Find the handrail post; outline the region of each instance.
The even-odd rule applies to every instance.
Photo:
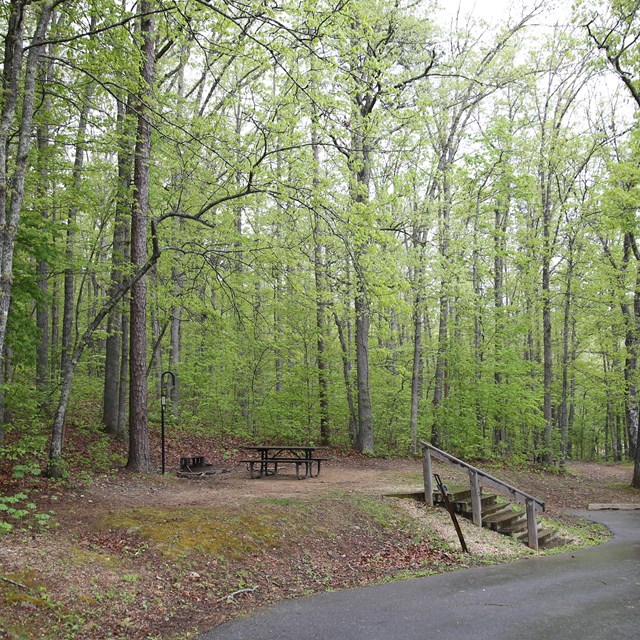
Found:
[[[481,496],[480,485],[477,473],[469,468],[469,473],[471,493],[472,510],[473,524],[479,527],[482,526],[482,513]]]
[[[430,450],[426,447],[423,447],[423,475],[424,481],[425,503],[429,506],[434,507],[433,494],[433,488],[432,465]]]
[[[526,502],[527,528],[528,536],[528,546],[534,550],[538,550],[538,535],[536,515],[535,504],[532,500],[528,499]]]

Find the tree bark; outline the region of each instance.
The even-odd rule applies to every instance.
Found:
[[[130,96],[125,104],[122,100],[118,100],[117,128],[120,134],[117,152],[118,179],[115,210],[112,252],[112,265],[108,297],[119,287],[124,278],[123,267],[130,259],[129,244],[129,213],[131,209],[131,180],[133,153],[133,133],[130,129],[130,121],[133,115]],[[109,316],[107,326],[107,336],[105,348],[105,364],[103,398],[103,422],[106,432],[120,437],[124,430],[120,417],[121,387],[126,384],[121,375],[121,364],[127,350],[123,345],[127,345],[128,327],[124,336],[123,329],[129,318],[123,312],[123,308],[119,305]]]
[[[446,272],[442,274],[440,282],[438,346],[433,397],[434,416],[430,443],[439,448],[443,446],[443,427],[441,411],[442,400],[446,397],[445,391],[447,372],[447,362],[449,322],[449,303],[448,280],[446,271],[449,259],[450,230],[449,226],[450,206],[450,197],[448,176],[443,172],[443,201],[440,208],[439,249],[442,267]],[[443,170],[448,171],[448,167]]]
[[[137,109],[138,116],[134,166],[134,197],[131,228],[131,262],[135,269],[146,261],[147,224],[149,197],[149,177],[152,129],[148,101],[151,95],[155,71],[154,16],[148,15],[153,3],[148,0],[141,0],[139,10],[141,17],[140,32],[143,38],[142,51],[141,86]],[[147,405],[148,395],[146,372],[147,342],[146,338],[147,298],[146,277],[142,276],[132,287],[130,305],[130,349],[129,362],[130,378],[129,401],[129,450],[127,468],[135,472],[147,472],[151,470]]]
[[[36,388],[39,394],[40,406],[44,411],[48,411],[50,387],[50,364],[49,357],[50,353],[49,328],[49,266],[47,260],[43,258],[37,261],[37,284],[39,291],[39,297],[36,303],[36,324],[38,331],[38,341],[36,349]],[[38,189],[40,198],[45,202],[50,185],[48,170],[46,162],[49,143],[50,128],[48,123],[41,123],[37,128],[36,137],[37,141],[39,182]],[[41,65],[42,83],[47,84],[51,82],[53,65],[50,60]],[[45,224],[51,214],[48,205],[43,205],[41,216]],[[46,92],[43,99],[43,109],[46,113],[50,108],[50,96]]]
[[[542,182],[543,222],[542,278],[542,320],[543,342],[543,400],[544,438],[543,459],[546,464],[552,464],[554,459],[553,442],[552,438],[553,420],[552,390],[553,380],[552,322],[551,315],[551,292],[550,283],[551,261],[551,209],[549,176],[545,175]]]
[[[125,280],[105,303],[98,313],[89,324],[85,331],[76,343],[73,354],[67,361],[67,369],[62,372],[61,393],[52,428],[52,435],[49,448],[49,461],[47,473],[49,477],[61,477],[63,473],[62,460],[62,453],[64,441],[64,425],[75,371],[85,348],[89,345],[95,332],[106,318],[140,279],[144,278],[149,269],[156,264],[160,256],[160,252],[155,237],[152,256],[131,277]]]
[[[569,402],[570,386],[569,371],[572,364],[571,357],[572,353],[571,346],[572,335],[571,330],[572,293],[573,275],[575,265],[573,253],[573,238],[569,238],[569,253],[566,278],[567,278],[564,303],[563,334],[562,377],[562,392],[558,418],[561,436],[560,451],[560,464],[564,466],[566,462],[568,451],[569,409]]]
[[[316,314],[316,355],[318,375],[319,403],[320,441],[322,446],[330,446],[331,433],[329,413],[328,366],[326,354],[326,304],[325,299],[327,294],[325,266],[324,261],[325,248],[322,242],[321,218],[318,211],[314,209],[313,214],[314,269]],[[320,149],[316,118],[314,113],[311,138],[313,157],[313,189],[316,194],[320,187]]]
[[[338,331],[338,335],[341,348],[343,376],[345,384],[345,389],[349,414],[349,433],[351,439],[355,446],[358,430],[358,423],[353,393],[351,377],[352,363],[349,353],[349,344],[351,344],[350,327],[345,330],[344,322],[334,312],[334,320]]]
[[[506,415],[501,401],[502,393],[504,361],[504,297],[503,285],[504,281],[504,257],[506,249],[506,234],[508,215],[508,207],[496,206],[494,213],[494,298],[495,322],[494,357],[495,361],[494,384],[496,388],[496,399],[495,422],[493,430],[493,447],[498,452],[500,444],[506,440]]]
[[[4,97],[0,119],[0,354],[3,353],[13,280],[13,261],[17,230],[20,222],[29,152],[31,146],[36,80],[38,64],[43,48],[43,44],[55,0],[48,0],[38,5],[39,12],[34,33],[24,69],[24,79],[20,90],[23,66],[23,38],[26,9],[30,3],[25,0],[17,0],[11,3],[6,35],[2,83]],[[13,163],[13,175],[8,178],[9,157],[9,146],[12,142],[12,128],[15,123],[18,99],[21,92],[22,97],[17,138],[17,148]]]
[[[76,200],[78,196],[77,192],[81,184],[84,163],[85,141],[92,91],[92,86],[88,84],[80,114],[74,153],[75,157],[72,174],[74,191],[73,198],[74,202],[68,210],[66,228],[66,245],[65,249],[66,265],[64,273],[63,311],[61,353],[61,369],[63,373],[68,367],[68,361],[71,356],[73,343],[73,330],[75,283],[75,229],[77,210]]]
[[[636,449],[634,463],[634,470],[632,480],[632,486],[637,489],[640,489],[640,446],[636,446]]]
[[[362,284],[358,282],[358,290],[355,300],[355,315],[356,363],[358,399],[358,431],[356,441],[356,448],[360,453],[372,454],[374,450],[373,427],[369,382],[369,308],[365,292],[361,289]]]
[[[424,315],[422,307],[423,301],[421,291],[421,284],[418,284],[418,291],[415,296],[413,316],[413,343],[411,389],[410,412],[410,453],[415,456],[418,452],[418,427],[420,400],[422,385],[422,336],[424,320]],[[422,279],[419,276],[418,281]]]
[[[355,309],[356,371],[358,418],[358,427],[355,444],[356,450],[362,453],[372,454],[374,450],[373,421],[370,393],[369,368],[369,341],[370,313],[368,296],[362,266],[358,264],[361,254],[366,250],[366,246],[356,247],[355,268],[356,288],[354,305]],[[352,191],[352,199],[355,204],[364,206],[368,205],[371,173],[371,152],[365,134],[356,128],[353,137],[353,147],[350,159],[354,187]],[[364,128],[364,122],[370,112],[363,109],[361,113],[362,119],[360,126]]]
[[[182,307],[178,304],[174,304],[171,310],[170,345],[169,360],[169,369],[174,373],[178,372],[180,364],[181,344]],[[182,293],[184,285],[184,274],[173,266],[172,269],[173,294],[177,300]],[[171,411],[175,418],[179,413],[179,400],[180,400],[178,383],[172,385],[169,391],[169,395],[171,402]]]

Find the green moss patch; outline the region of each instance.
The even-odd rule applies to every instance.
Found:
[[[186,557],[192,553],[205,554],[219,558],[237,560],[248,554],[259,552],[267,548],[279,547],[286,538],[286,533],[293,523],[293,514],[297,513],[297,507],[293,512],[290,504],[272,504],[253,505],[250,509],[224,508],[200,508],[160,509],[146,508],[123,510],[102,520],[101,525],[106,528],[127,530],[151,541],[163,555],[173,558]]]
[[[1,637],[11,640],[24,640],[49,639],[66,637],[65,629],[72,627],[77,619],[74,615],[65,613],[43,585],[36,579],[36,571],[28,571],[18,574],[2,574],[0,581],[0,629]]]

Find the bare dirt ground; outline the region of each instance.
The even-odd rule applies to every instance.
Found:
[[[374,459],[337,456],[324,466],[318,478],[300,481],[287,470],[278,476],[252,480],[243,466],[231,460],[215,462],[216,474],[191,480],[174,475],[141,477],[122,472],[69,486],[42,483],[30,494],[41,511],[55,511],[56,526],[44,531],[17,530],[0,538],[0,638],[29,639],[85,638],[142,640],[194,638],[195,634],[260,605],[328,589],[338,589],[489,562],[504,561],[532,554],[523,545],[463,522],[463,527],[472,555],[462,555],[446,512],[411,501],[383,497],[392,494],[420,491],[423,482],[420,459]],[[585,509],[590,502],[640,502],[640,492],[629,488],[632,466],[572,462],[563,473],[495,466],[489,472],[546,501],[548,515],[561,518],[567,509]],[[437,470],[447,483],[465,483],[465,474],[439,464]]]
[[[157,507],[194,506],[210,506],[218,504],[236,504],[254,499],[277,499],[332,495],[340,492],[373,495],[386,495],[405,492],[420,491],[422,487],[422,467],[420,459],[382,459],[349,458],[333,460],[325,464],[319,477],[300,481],[287,469],[274,477],[250,479],[245,466],[234,462],[214,464],[214,475],[191,478],[178,478],[172,475],[139,478],[125,474],[112,478],[97,479],[92,486],[83,488],[82,493],[74,493],[76,497],[98,507],[108,508],[113,505],[134,507],[152,504]],[[527,492],[546,501],[548,513],[556,515],[566,509],[586,509],[590,502],[640,502],[640,492],[629,488],[633,467],[627,465],[570,461],[564,473],[538,470],[532,467],[517,469],[506,467],[489,468],[493,474]],[[438,471],[444,482],[467,483],[465,472],[436,463]]]

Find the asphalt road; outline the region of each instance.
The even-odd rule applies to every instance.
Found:
[[[226,623],[201,636],[202,640],[521,640],[613,640],[640,639],[640,511],[580,512],[583,517],[607,525],[614,533],[613,540],[594,548],[577,552],[523,560],[511,564],[477,568],[372,587],[327,593],[283,602],[259,611],[248,617]]]

